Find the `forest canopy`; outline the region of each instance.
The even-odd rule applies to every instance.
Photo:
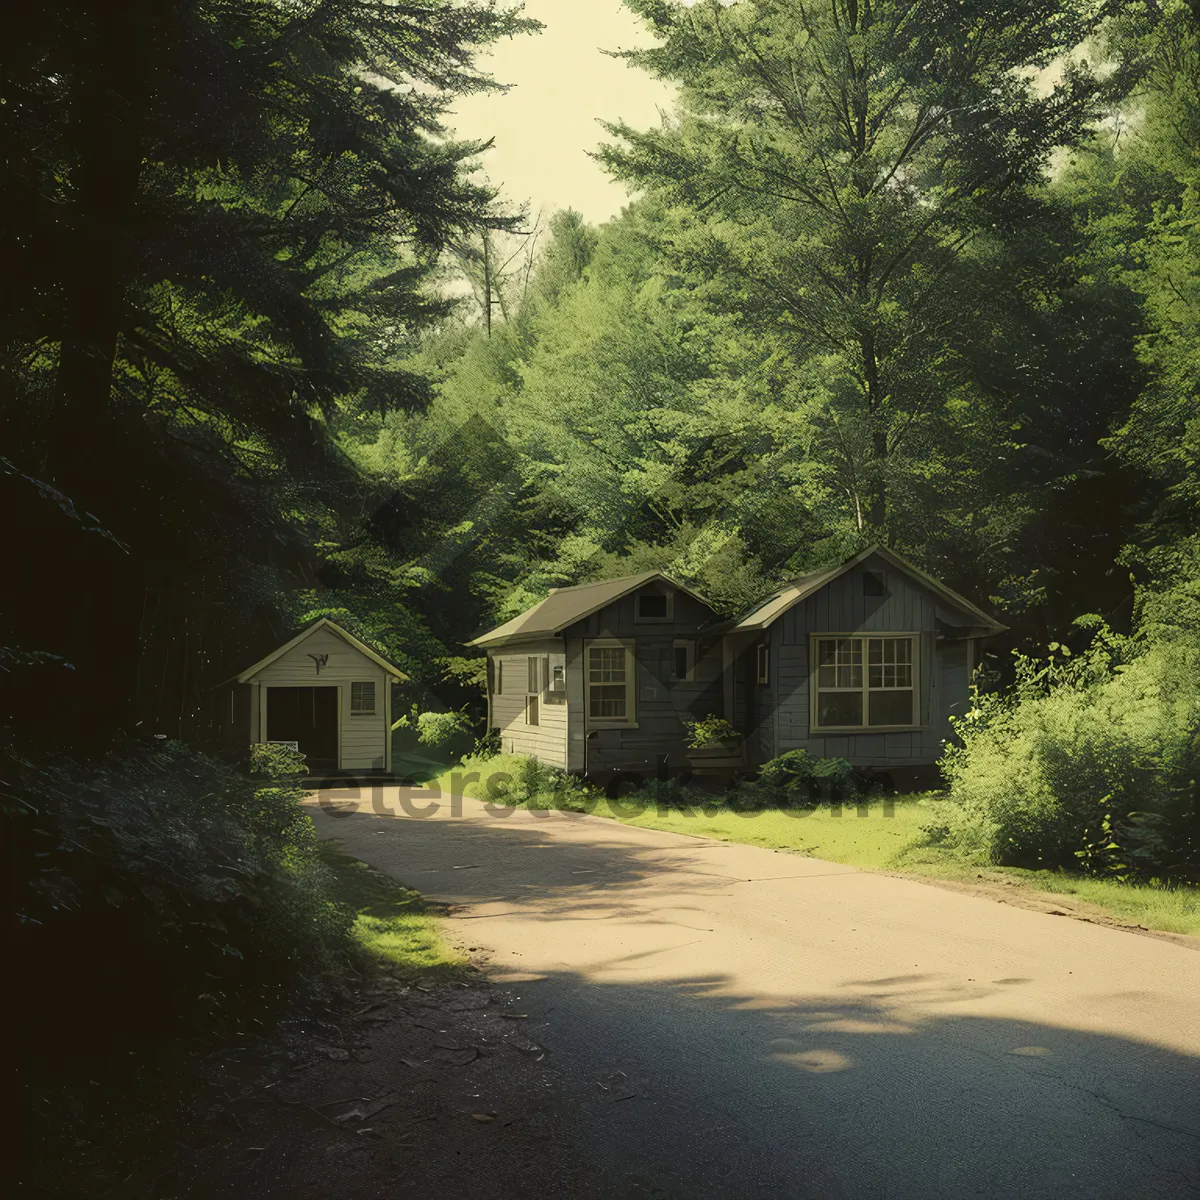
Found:
[[[502,205],[475,168],[481,145],[454,142],[443,126],[454,96],[500,86],[473,64],[495,38],[536,35],[535,24],[505,5],[180,0],[16,11],[4,17],[4,338],[0,390],[5,496],[18,512],[2,642],[13,667],[99,738],[139,721],[174,734],[204,728],[211,689],[303,620],[327,614],[366,636],[452,708],[478,694],[466,641],[556,587],[658,566],[733,612],[782,579],[882,540],[997,612],[1023,647],[1067,637],[1085,611],[1130,626],[1134,578],[1177,580],[1190,558],[1197,503],[1195,391],[1198,24],[1187,4],[878,4],[628,0],[656,39],[628,63],[677,85],[678,107],[651,130],[611,123],[596,157],[631,193],[622,213],[596,228],[569,210],[543,220]]]

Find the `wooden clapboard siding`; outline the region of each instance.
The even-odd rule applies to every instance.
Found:
[[[567,767],[568,726],[568,706],[564,697],[550,695],[543,687],[539,694],[539,725],[531,726],[526,723],[526,705],[528,681],[528,658],[535,657],[540,659],[562,654],[564,648],[561,639],[543,639],[506,646],[489,654],[492,660],[492,680],[496,678],[497,668],[503,663],[503,692],[491,696],[492,725],[498,729],[503,752],[532,757],[547,765],[562,768]]]
[[[253,684],[257,686],[257,708],[251,727],[252,740],[260,740],[266,734],[265,719],[268,688],[278,687],[338,686],[339,693],[340,768],[346,770],[382,770],[387,767],[390,732],[390,678],[382,667],[328,628],[318,628],[308,637],[266,666],[255,676]],[[351,686],[353,682],[375,682],[376,710],[375,715],[351,715]],[[328,657],[319,671],[312,655]]]

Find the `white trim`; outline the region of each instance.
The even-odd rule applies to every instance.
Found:
[[[672,682],[692,682],[695,678],[697,655],[697,644],[695,638],[680,638],[674,640],[672,644],[672,657],[670,669],[670,677]],[[684,675],[676,674],[675,652],[681,649],[686,650],[686,669]]]
[[[385,772],[390,775],[392,771],[393,760],[392,705],[392,682],[389,678],[384,680],[384,709],[385,715],[384,728],[385,744],[384,767]]]
[[[353,680],[350,685],[350,709],[348,714],[351,719],[365,717],[376,718],[379,714],[379,698],[376,690],[377,680]],[[370,686],[373,707],[369,710],[363,709],[355,710],[353,705],[355,685],[362,686]]]
[[[637,665],[635,649],[636,643],[630,639],[610,638],[584,639],[583,648],[584,716],[586,729],[637,729]],[[590,649],[622,648],[625,652],[626,719],[597,718],[591,717]]]
[[[771,680],[770,663],[770,641],[760,641],[755,644],[755,672],[756,686],[769,686]]]
[[[872,734],[894,732],[916,732],[928,729],[927,725],[920,723],[923,698],[923,682],[920,666],[923,647],[922,634],[918,631],[905,631],[880,630],[845,632],[814,632],[809,634],[809,737],[843,734]],[[854,639],[861,640],[909,638],[913,641],[912,676],[913,707],[917,722],[903,725],[860,725],[826,726],[817,724],[819,697],[821,691],[843,691],[862,695],[864,719],[869,716],[869,662],[862,662],[862,684],[860,688],[840,689],[820,688],[819,683],[819,667],[818,644],[820,640],[837,639]]]
[[[663,624],[673,621],[673,605],[674,591],[653,589],[649,585],[634,592],[634,624]],[[646,596],[662,597],[665,602],[665,612],[663,616],[645,616],[640,612],[641,602]]]

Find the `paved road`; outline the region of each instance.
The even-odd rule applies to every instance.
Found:
[[[799,856],[622,826],[600,818],[520,811],[494,817],[470,799],[420,820],[405,816],[393,788],[352,815],[335,817],[315,807],[317,827],[366,862],[455,907],[453,919],[465,945],[488,951],[491,975],[518,983],[530,1033],[576,1081],[586,1151],[599,1166],[601,1195],[617,1197],[783,1197],[819,1200],[1164,1199],[1200,1196],[1200,953],[1183,946]]]

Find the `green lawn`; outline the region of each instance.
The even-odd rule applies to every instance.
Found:
[[[405,977],[458,977],[466,968],[466,960],[446,944],[441,935],[436,912],[427,905],[420,894],[401,885],[340,850],[333,842],[323,842],[320,851],[322,859],[333,872],[335,899],[356,911],[354,935],[366,960],[389,973]]]
[[[539,795],[533,802],[538,807],[563,806],[633,825],[781,850],[873,870],[985,886],[999,885],[1046,898],[1067,897],[1086,914],[1088,906],[1133,925],[1175,933],[1200,935],[1200,889],[1140,886],[1049,871],[1036,871],[982,865],[932,843],[921,826],[938,824],[947,801],[935,794],[898,798],[893,802],[810,810],[763,810],[737,811],[712,803],[687,809],[658,806],[649,796],[630,796],[618,802],[569,792],[564,796]],[[515,756],[499,756],[482,762],[468,762],[460,770],[480,772],[484,783],[467,786],[467,794],[486,799],[485,781],[502,773],[519,780],[523,761]],[[449,772],[439,779],[444,794],[449,794],[451,777]]]

